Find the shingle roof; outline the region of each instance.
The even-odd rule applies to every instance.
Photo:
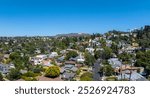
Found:
[[[132,72],[131,76],[131,80],[134,81],[147,81],[147,79],[138,73],[136,72]],[[130,74],[123,73],[122,76],[123,80],[125,77],[125,79],[129,79],[130,75]],[[121,75],[119,75],[118,77],[119,81],[121,79]]]

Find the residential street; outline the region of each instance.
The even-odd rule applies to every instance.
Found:
[[[94,65],[93,70],[93,80],[96,81],[101,81],[101,78],[99,74],[100,65],[100,61],[97,60]]]

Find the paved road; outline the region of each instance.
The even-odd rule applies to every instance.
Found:
[[[93,70],[93,80],[96,81],[101,81],[101,78],[99,72],[98,74],[100,67],[100,61],[97,60],[94,65]]]

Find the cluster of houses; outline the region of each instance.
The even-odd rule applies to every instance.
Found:
[[[128,64],[122,64],[121,60],[120,62],[118,58],[110,58],[108,61],[109,63],[112,67],[112,69],[113,67],[118,76],[118,80],[125,80],[125,79],[133,81],[147,81],[147,79],[143,76],[144,74],[143,75],[144,71],[144,68],[142,67],[135,67]]]
[[[57,63],[55,64],[59,66],[60,66],[60,74],[61,72],[60,78],[64,80],[75,80],[76,73],[78,69],[82,66],[83,66],[83,64],[85,60],[84,55],[83,57],[82,53],[78,53],[78,56],[74,58],[70,58],[67,62],[65,59],[66,53],[69,51],[74,51],[76,50],[69,49],[65,50],[61,50],[59,56],[57,52],[51,52],[51,54],[40,54],[30,58],[30,62],[31,62],[33,66],[40,65],[42,65],[44,67],[54,66],[53,62]]]
[[[67,47],[69,48],[64,50],[59,51],[59,53],[55,52],[48,52],[51,54],[41,54],[41,50],[37,49],[35,51],[36,55],[34,57],[30,57],[30,63],[34,66],[39,65],[43,65],[41,66],[45,67],[53,66],[55,61],[56,65],[60,66],[60,74],[61,72],[60,78],[64,80],[76,80],[77,75],[76,73],[82,66],[83,71],[86,69],[86,71],[92,71],[91,69],[87,68],[84,69],[84,63],[85,61],[84,52],[79,52],[79,50],[71,49],[71,48]],[[144,70],[144,68],[140,67],[135,67],[128,64],[128,65],[123,64],[117,57],[118,56],[113,56],[112,58],[108,59],[108,63],[112,66],[117,74],[116,75],[119,80],[124,79],[129,79],[133,81],[146,81],[147,79],[143,76]],[[136,37],[138,35],[134,33],[124,33],[119,35],[111,33],[109,33],[111,34],[106,36],[105,34],[100,37],[95,37],[94,39],[90,39],[86,42],[83,42],[85,45],[87,42],[88,46],[83,50],[87,51],[94,56],[94,52],[98,50],[103,50],[102,45],[103,44],[99,41],[102,39],[105,40],[106,44],[107,47],[111,47],[113,43],[113,41],[109,39],[112,37],[122,36],[123,38],[124,36],[128,37],[132,35],[134,37]],[[135,51],[141,49],[138,44],[134,42],[134,43],[131,44],[120,41],[118,45],[117,44],[118,48],[122,48],[118,50],[118,54],[120,54],[124,52],[131,54],[135,54]],[[8,74],[10,71],[10,69],[15,68],[13,64],[0,64],[0,72],[3,74]],[[67,60],[66,62],[65,58],[68,51],[76,51],[78,54],[78,56],[73,58],[69,58],[68,62]],[[9,58],[9,55],[5,54],[4,58]],[[82,47],[81,43],[78,42],[78,46],[80,46]],[[70,47],[71,47],[72,43],[70,43]],[[7,41],[5,44],[8,45]],[[15,41],[14,43],[16,43]],[[0,50],[1,52],[1,48]],[[148,50],[147,48],[146,50]],[[10,51],[11,53],[11,50]]]

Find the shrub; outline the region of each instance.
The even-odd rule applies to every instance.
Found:
[[[83,74],[82,74],[80,78],[81,81],[92,81],[93,80],[92,77],[92,73],[88,72],[87,72]]]
[[[31,71],[26,72],[28,73],[23,74],[23,76],[30,77],[35,77],[37,75]]]
[[[36,81],[38,80],[34,77],[30,77],[22,76],[22,80],[23,79],[26,81]]]
[[[45,75],[47,77],[54,78],[59,76],[60,74],[60,68],[57,66],[53,66],[49,67],[47,70],[46,68]]]

